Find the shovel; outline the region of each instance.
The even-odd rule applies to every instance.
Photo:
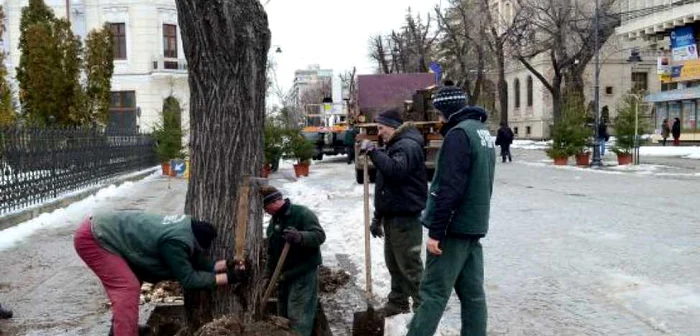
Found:
[[[365,243],[366,288],[367,292],[366,295],[367,311],[354,312],[353,321],[353,336],[380,336],[384,335],[384,317],[379,312],[375,311],[371,302],[372,296],[371,262],[370,243],[370,229],[369,206],[369,183],[368,164],[369,158],[365,153],[363,166],[364,172],[363,185],[364,183],[364,209]]]
[[[283,266],[288,253],[290,248],[290,242],[285,242],[283,249],[271,279],[270,280],[267,288],[264,294],[259,314],[263,317],[265,310],[273,289],[277,283]]]

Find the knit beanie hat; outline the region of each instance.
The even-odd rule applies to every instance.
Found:
[[[204,249],[210,248],[212,242],[218,235],[215,227],[211,224],[205,221],[201,221],[196,219],[191,219],[191,228],[199,246]]]
[[[384,110],[375,118],[376,122],[389,127],[395,128],[399,128],[403,124],[403,120],[401,116],[401,112],[395,108],[391,108],[393,109]]]
[[[261,188],[260,192],[263,198],[263,205],[266,206],[275,202],[282,199],[283,198],[282,194],[279,190],[274,187],[270,186],[266,186]]]
[[[449,120],[452,115],[466,106],[466,94],[458,87],[451,85],[446,85],[438,90],[433,99],[433,106],[443,114],[445,118]]]

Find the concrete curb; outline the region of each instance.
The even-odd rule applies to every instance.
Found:
[[[94,194],[101,189],[112,184],[118,186],[126,182],[135,181],[140,180],[154,173],[159,167],[154,167],[136,174],[131,174],[118,176],[107,180],[100,184],[73,195],[43,204],[37,207],[35,207],[2,217],[0,217],[0,230],[6,229],[35,218],[44,213],[48,213],[84,199]]]

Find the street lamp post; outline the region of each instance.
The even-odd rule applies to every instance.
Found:
[[[632,88],[635,92],[631,94],[635,99],[635,116],[634,149],[633,162],[636,166],[640,163],[639,150],[639,134],[638,123],[639,105],[641,102],[641,94],[637,93],[633,82],[632,84]],[[634,48],[631,52],[630,56],[627,61],[627,62],[632,64],[632,73],[633,73],[638,63],[642,61],[638,48]]]
[[[595,84],[594,88],[595,114],[595,135],[593,153],[593,157],[591,163],[591,168],[602,168],[602,161],[600,149],[599,129],[600,123],[600,99],[599,95],[600,83],[600,72],[599,39],[600,22],[599,21],[599,0],[595,0],[595,40],[594,44],[595,52]]]

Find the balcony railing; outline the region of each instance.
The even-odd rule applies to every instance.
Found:
[[[188,69],[187,62],[185,59],[159,57],[153,61],[153,72],[179,73],[186,73]]]

